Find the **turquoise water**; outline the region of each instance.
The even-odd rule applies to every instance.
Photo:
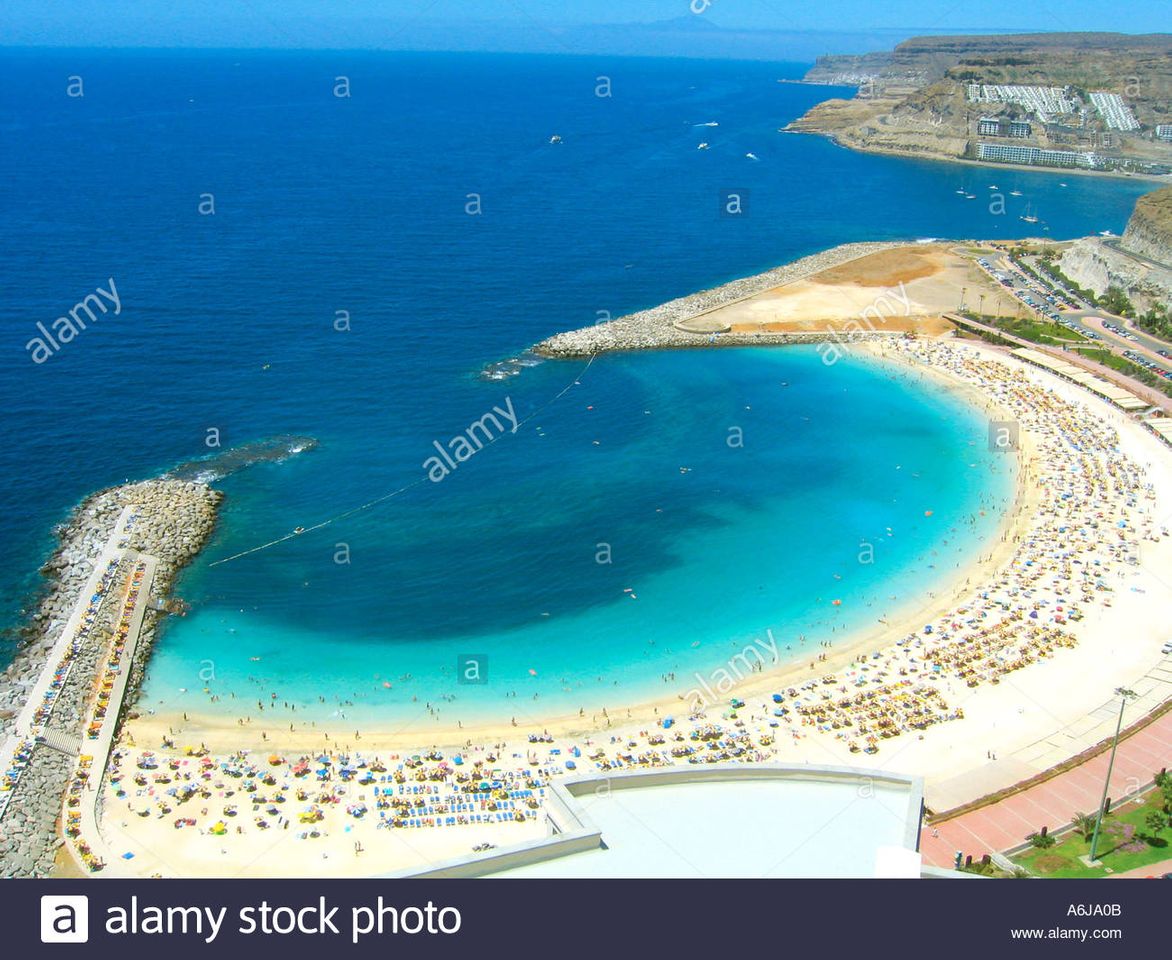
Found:
[[[0,498],[6,545],[0,560],[0,621],[15,623],[51,544],[51,530],[83,496],[105,485],[150,476],[209,452],[204,440],[215,427],[225,448],[286,434],[318,438],[314,451],[232,474],[218,537],[179,585],[194,612],[169,626],[149,670],[150,698],[197,706],[204,660],[225,705],[272,691],[331,712],[341,699],[394,714],[454,693],[453,710],[504,715],[552,702],[587,709],[671,688],[659,675],[709,669],[771,626],[783,645],[866,622],[954,565],[982,532],[963,526],[970,513],[1004,495],[1007,465],[983,457],[984,425],[949,398],[897,385],[855,359],[826,370],[811,350],[604,357],[559,402],[446,477],[280,546],[213,568],[211,562],[359,506],[420,478],[433,441],[450,439],[508,396],[521,416],[533,414],[580,375],[580,364],[544,363],[500,384],[478,379],[480,370],[556,332],[666,301],[847,241],[1021,235],[1027,202],[1053,237],[1121,230],[1144,183],[871,157],[777,129],[838,89],[775,82],[801,75],[807,65],[530,56],[331,52],[3,50],[0,58],[0,331]],[[112,277],[123,304],[39,366],[29,361],[27,339]],[[488,653],[490,684],[453,690],[456,654]],[[957,193],[1020,189],[1004,216]],[[721,191],[735,188],[749,199],[745,218],[719,217]],[[64,77],[85,76],[85,98],[67,98]],[[855,561],[861,536],[876,544],[874,565]],[[352,98],[333,97],[336,76],[350,76]],[[728,447],[729,426],[744,427],[744,450]],[[611,77],[613,97],[593,96],[598,75]],[[596,564],[597,543],[611,544],[613,563]],[[215,195],[215,215],[199,214],[201,195]],[[481,216],[464,212],[471,193],[481,196]],[[350,331],[333,329],[340,310],[350,315]]]
[[[174,709],[203,702],[201,674],[227,711],[272,694],[317,713],[409,722],[430,702],[451,720],[504,719],[551,711],[615,709],[657,695],[685,693],[748,643],[776,638],[782,662],[817,655],[819,644],[892,613],[951,572],[991,534],[1012,487],[1013,460],[986,450],[987,422],[959,399],[872,360],[849,357],[827,367],[816,347],[625,355],[597,360],[562,399],[512,434],[480,451],[439,484],[425,481],[356,523],[351,519],[219,566],[198,565],[182,585],[196,612],[171,626],[156,651],[145,700]],[[243,474],[224,482],[229,497],[221,534],[207,552],[211,560],[257,545],[256,530],[284,531],[325,518],[309,496],[296,505],[265,494],[266,481]],[[532,369],[509,385],[517,411],[529,409],[578,376],[582,364],[558,362]],[[309,455],[265,470],[293,489],[319,490],[326,461]],[[457,684],[457,657],[464,653],[486,658],[488,683]],[[499,401],[504,388],[493,384],[484,400]]]

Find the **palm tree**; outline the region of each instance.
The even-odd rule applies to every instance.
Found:
[[[1083,839],[1089,841],[1094,832],[1096,819],[1093,815],[1082,813],[1075,813],[1072,819],[1072,824],[1076,831],[1081,835]]]

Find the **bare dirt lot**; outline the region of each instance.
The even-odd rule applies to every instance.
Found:
[[[725,323],[735,332],[797,332],[854,329],[939,333],[951,326],[940,314],[958,309],[963,294],[966,304],[976,307],[983,301],[984,313],[1017,314],[1019,305],[1010,292],[992,282],[971,259],[942,244],[919,244],[883,251],[770,290],[704,315],[706,320]]]

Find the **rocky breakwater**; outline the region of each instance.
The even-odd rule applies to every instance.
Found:
[[[850,339],[854,337],[835,334],[829,323],[827,333],[737,333],[719,332],[721,325],[713,323],[713,330],[706,329],[702,319],[717,309],[777,287],[803,279],[850,261],[887,249],[906,245],[901,243],[874,242],[841,245],[756,275],[670,301],[659,306],[595,325],[558,334],[536,345],[534,351],[543,356],[561,358],[585,357],[607,352],[649,349],[667,349],[717,344],[734,346],[773,343],[817,342],[829,339]],[[681,329],[682,324],[693,325],[696,329]]]
[[[41,571],[48,580],[46,589],[29,618],[21,651],[0,677],[0,742],[7,739],[29,693],[48,662],[73,610],[108,545],[125,505],[135,507],[138,515],[115,545],[119,557],[126,550],[152,555],[158,560],[157,575],[150,595],[127,695],[129,701],[139,684],[160,617],[164,615],[154,609],[167,601],[177,573],[204,545],[214,529],[220,493],[203,484],[171,479],[157,479],[110,488],[88,497],[57,532],[60,545]],[[0,876],[45,876],[52,871],[57,850],[63,790],[74,765],[74,757],[38,742],[0,822]],[[85,715],[105,647],[119,612],[122,591],[112,588],[99,605],[94,624],[78,648],[67,680],[58,694],[48,728],[68,739],[83,743]],[[118,585],[131,563],[123,558],[111,580]]]

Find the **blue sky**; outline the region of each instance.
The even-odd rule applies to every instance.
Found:
[[[587,52],[617,42],[615,25],[674,21],[666,28],[650,28],[648,53],[673,53],[672,47],[703,49],[705,36],[723,32],[719,50],[762,47],[762,39],[747,36],[756,30],[814,34],[805,45],[819,51],[859,52],[859,48],[882,49],[905,37],[925,33],[1094,30],[1157,32],[1172,30],[1172,4],[1167,0],[1128,0],[1119,4],[1098,0],[881,0],[822,0],[819,4],[794,0],[67,0],[4,0],[4,13],[0,18],[0,45],[350,47],[476,49],[575,49]],[[843,33],[841,44],[821,36]]]

